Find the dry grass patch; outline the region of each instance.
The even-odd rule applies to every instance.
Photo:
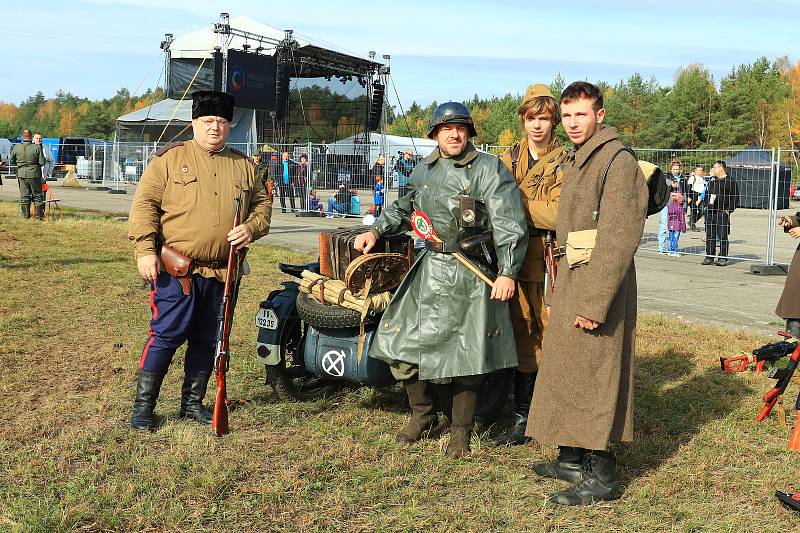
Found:
[[[351,389],[327,400],[304,404],[279,402],[263,383],[263,369],[254,362],[254,317],[259,301],[283,279],[275,263],[308,259],[299,253],[255,245],[250,256],[254,273],[244,281],[234,329],[229,394],[246,402],[231,413],[232,435],[217,440],[208,428],[177,420],[182,357],[179,353],[164,386],[157,410],[167,421],[157,433],[137,433],[127,428],[138,363],[148,321],[147,291],[136,274],[123,223],[97,213],[72,212],[57,222],[32,223],[15,219],[15,204],[0,203],[0,354],[3,362],[0,393],[5,402],[0,418],[0,531],[414,531],[743,531],[792,529],[798,522],[771,497],[775,489],[797,488],[797,457],[786,450],[789,429],[779,426],[774,416],[760,426],[753,423],[762,395],[772,384],[765,376],[721,374],[717,356],[753,347],[761,341],[744,334],[703,328],[652,316],[640,319],[636,376],[636,442],[621,449],[622,474],[628,489],[620,502],[579,509],[558,509],[546,506],[546,496],[565,485],[535,478],[528,469],[531,461],[551,456],[555,452],[535,445],[510,449],[489,448],[485,434],[473,442],[475,454],[457,462],[441,455],[447,436],[406,448],[394,444],[393,433],[406,416],[401,389]]]

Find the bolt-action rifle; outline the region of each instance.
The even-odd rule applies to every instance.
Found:
[[[216,350],[214,364],[216,379],[216,397],[212,419],[212,426],[217,436],[229,434],[226,381],[226,375],[230,362],[229,342],[235,306],[238,294],[238,285],[239,267],[246,253],[245,249],[239,251],[235,245],[230,244],[223,296],[219,308]],[[235,228],[240,224],[241,194],[236,199],[236,208],[233,226]]]
[[[742,354],[726,358],[720,356],[720,364],[723,371],[728,372],[745,372],[751,363],[756,363],[756,372],[760,373],[763,369],[765,363],[772,365],[778,360],[791,354],[796,348],[798,343],[798,339],[793,339],[789,333],[781,331],[777,334],[789,340],[780,341],[766,344],[751,351],[752,355]]]

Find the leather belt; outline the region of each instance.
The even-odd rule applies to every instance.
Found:
[[[208,268],[212,269],[216,269],[227,268],[228,263],[227,260],[213,261],[196,260],[192,260],[192,267]]]
[[[458,244],[443,242],[425,241],[425,247],[429,250],[438,253],[455,253],[460,252],[460,248]]]

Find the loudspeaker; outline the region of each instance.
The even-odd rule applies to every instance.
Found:
[[[222,91],[223,83],[223,54],[219,49],[215,49],[215,50],[212,54],[213,82],[213,91]]]
[[[275,105],[276,120],[283,120],[286,115],[289,96],[290,74],[288,64],[280,60],[277,65],[276,78],[276,89],[275,96],[276,100]]]
[[[385,92],[385,85],[378,83],[374,83],[372,87],[372,99],[370,103],[368,118],[368,129],[372,131],[380,129],[380,123],[382,116],[383,107]]]

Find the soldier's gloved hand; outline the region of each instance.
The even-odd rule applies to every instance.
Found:
[[[491,294],[491,299],[506,301],[510,299],[514,295],[515,289],[515,280],[507,276],[498,276],[495,281]]]
[[[228,233],[227,238],[229,243],[237,247],[237,249],[241,249],[248,245],[252,240],[252,233],[249,227],[245,224],[240,224],[234,228]]]
[[[368,231],[358,235],[355,240],[353,245],[355,249],[362,252],[363,254],[367,254],[373,248],[376,243],[377,239],[374,233],[370,231]]]
[[[146,281],[154,283],[158,275],[160,267],[160,263],[156,254],[139,257],[137,260],[137,267],[140,274]]]

